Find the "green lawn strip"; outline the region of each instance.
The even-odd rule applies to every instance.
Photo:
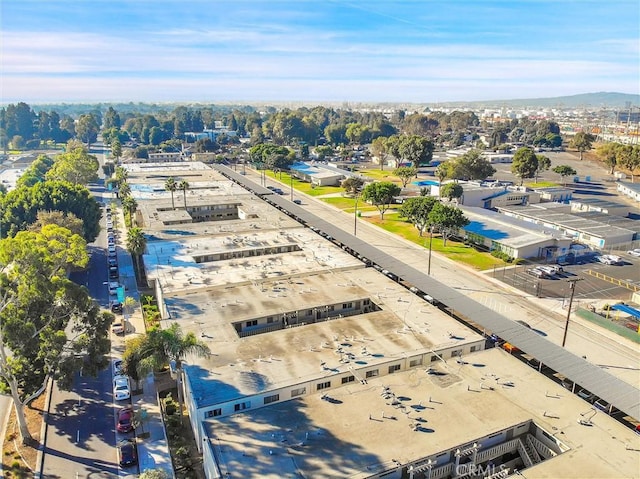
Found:
[[[540,181],[536,183],[534,182],[529,182],[525,183],[525,186],[529,188],[543,188],[554,187],[558,187],[562,186],[558,183],[553,182],[549,181]]]
[[[344,189],[338,186],[318,186],[312,185],[308,182],[302,181],[294,177],[293,180],[293,185],[294,189],[311,196],[319,196],[336,193],[345,191]],[[291,178],[289,174],[285,172],[275,174],[270,170],[266,170],[266,176],[267,176],[281,182],[286,186],[290,186],[291,182]]]
[[[457,262],[464,263],[478,270],[484,270],[505,264],[503,261],[496,258],[487,253],[480,252],[471,247],[459,242],[448,240],[444,247],[442,238],[438,236],[434,236],[432,244],[432,251],[438,252]],[[379,216],[373,217],[366,217],[366,220],[381,227],[390,232],[400,236],[414,243],[421,245],[427,249],[429,245],[429,238],[428,233],[421,237],[416,228],[398,217],[397,213],[388,211],[384,217],[384,221],[380,220]]]
[[[401,180],[396,176],[394,176],[390,170],[386,170],[382,171],[377,169],[371,169],[367,170],[363,170],[359,171],[360,174],[368,177],[378,181],[388,181],[396,183],[401,183]]]

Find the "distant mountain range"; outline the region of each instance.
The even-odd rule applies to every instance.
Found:
[[[636,108],[640,107],[640,95],[614,92],[599,92],[595,93],[588,93],[557,97],[545,98],[518,99],[506,100],[493,100],[466,102],[443,102],[435,104],[429,104],[430,107],[444,106],[457,107],[467,106],[472,107],[499,107],[522,108],[550,107],[565,108],[585,108],[589,109],[610,108],[619,108],[624,109],[632,106]]]

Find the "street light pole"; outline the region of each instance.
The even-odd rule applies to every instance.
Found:
[[[356,195],[355,201],[354,218],[354,236],[357,236],[357,212],[358,198],[360,198]]]
[[[584,278],[577,278],[569,280],[569,287],[571,291],[568,310],[566,320],[563,338],[562,347],[565,347],[567,336],[570,317],[575,290],[575,283],[583,279]]]
[[[289,172],[290,176],[290,200],[293,201],[293,176],[292,171]]]

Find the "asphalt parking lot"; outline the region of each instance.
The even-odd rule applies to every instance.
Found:
[[[526,271],[536,266],[531,264],[497,268],[493,271],[492,276],[527,293],[543,298],[568,298],[570,295],[569,280],[578,279],[574,295],[575,299],[626,301],[630,300],[634,286],[640,291],[640,259],[626,254],[619,254],[624,260],[624,264],[618,265],[606,265],[598,262],[591,258],[585,258],[581,264],[563,266],[563,272],[551,279],[542,279],[531,275]]]

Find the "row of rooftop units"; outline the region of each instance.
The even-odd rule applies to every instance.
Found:
[[[472,330],[486,338],[486,348],[501,346],[507,343],[495,334],[432,296],[391,271],[387,270],[314,225],[310,225],[307,221],[295,214],[295,209],[300,207],[292,203],[290,207],[283,205],[280,197],[271,190],[263,191],[253,191],[246,183],[236,180],[233,176],[225,175],[230,179],[260,197],[271,205],[334,244],[361,261],[368,267],[372,267],[448,315]],[[514,345],[509,344],[510,348],[504,348],[515,357],[533,367],[546,376],[558,383],[595,407],[610,415],[626,426],[640,433],[640,425],[636,419],[626,416],[612,405],[591,393],[533,357],[520,350]]]

